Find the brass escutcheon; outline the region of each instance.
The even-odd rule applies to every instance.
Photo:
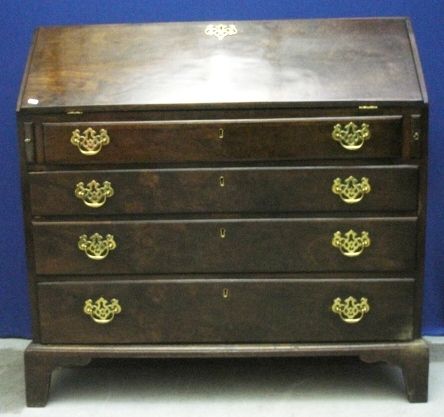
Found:
[[[350,204],[354,204],[360,202],[364,197],[364,195],[370,193],[371,189],[369,179],[363,176],[359,182],[354,176],[350,176],[343,181],[339,178],[334,179],[332,187],[332,192],[338,195],[345,203]]]
[[[362,320],[365,314],[370,311],[370,307],[367,298],[362,297],[359,302],[355,298],[351,296],[342,301],[339,297],[335,299],[333,303],[331,308],[334,313],[338,314],[343,321],[349,324],[353,324],[357,323]]]
[[[114,191],[109,181],[104,181],[102,186],[97,180],[93,180],[85,186],[83,182],[79,182],[76,186],[74,193],[77,198],[81,199],[86,206],[93,208],[98,208],[104,205],[108,197],[112,197],[114,195]]]
[[[238,33],[236,26],[233,24],[210,24],[208,25],[207,25],[205,30],[205,34],[209,36],[214,36],[218,38],[219,40],[223,40],[226,36],[230,36],[235,35]]]
[[[91,317],[93,321],[99,324],[106,324],[112,321],[115,315],[119,314],[122,310],[118,300],[118,299],[113,298],[109,303],[105,298],[101,297],[93,303],[92,299],[87,299],[84,304],[83,312],[87,315]]]
[[[332,139],[340,143],[342,147],[348,150],[357,150],[361,148],[366,140],[369,140],[371,136],[369,125],[365,123],[362,123],[360,129],[354,122],[350,122],[343,128],[341,124],[336,124],[333,128],[332,135]]]
[[[338,248],[343,255],[347,257],[356,257],[362,254],[365,248],[370,246],[371,242],[368,232],[362,231],[360,237],[354,230],[350,230],[344,234],[344,237],[340,231],[335,232],[333,236],[332,242],[332,246]]]
[[[73,145],[77,147],[82,154],[88,156],[92,156],[97,154],[101,151],[102,147],[108,145],[110,142],[110,137],[105,129],[100,129],[98,135],[95,130],[89,127],[81,134],[79,129],[75,129],[72,133],[70,141]]]
[[[113,235],[109,234],[108,233],[104,239],[99,233],[95,233],[88,238],[86,234],[80,236],[78,242],[78,246],[79,250],[83,251],[90,259],[97,260],[101,260],[105,259],[108,255],[110,251],[114,250],[117,246],[115,241]]]

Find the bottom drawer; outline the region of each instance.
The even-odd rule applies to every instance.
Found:
[[[325,342],[407,340],[412,338],[414,280],[406,279],[372,280],[295,280],[291,279],[261,280],[233,280],[154,281],[70,282],[40,283],[38,287],[41,339],[42,343],[203,343]]]

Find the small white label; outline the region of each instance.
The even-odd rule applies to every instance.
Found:
[[[29,98],[27,102],[29,103],[27,104],[36,105],[39,103],[39,100],[35,98]]]

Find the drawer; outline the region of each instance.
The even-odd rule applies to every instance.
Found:
[[[413,281],[408,279],[390,280],[313,280],[308,281],[286,280],[226,280],[133,282],[127,283],[119,281],[96,283],[42,283],[38,285],[38,308],[40,316],[41,338],[43,343],[181,343],[290,342],[328,342],[409,340],[412,336]]]
[[[150,273],[256,272],[329,271],[400,271],[416,269],[416,218],[350,218],[336,219],[292,218],[276,219],[208,220],[98,221],[90,222],[33,222],[34,250],[37,274],[87,274]]]
[[[335,167],[233,168],[129,170],[123,171],[95,171],[39,172],[31,173],[29,177],[32,214],[37,215],[65,215],[88,214],[92,215],[125,214],[255,212],[336,211],[414,211],[417,207],[418,169],[414,166],[397,166],[361,167],[351,166],[344,168]]]
[[[380,116],[361,118],[352,117],[344,118],[274,119],[202,121],[132,122],[43,123],[44,153],[46,163],[77,164],[104,163],[160,163],[205,161],[212,162],[297,160],[316,159],[384,158],[401,157],[402,131],[402,116]]]

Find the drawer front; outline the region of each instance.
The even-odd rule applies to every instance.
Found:
[[[412,166],[362,168],[352,166],[345,168],[289,168],[226,168],[208,169],[101,171],[30,173],[31,206],[33,215],[65,215],[88,214],[95,215],[118,214],[130,214],[238,212],[351,211],[415,211],[417,206],[418,169]]]
[[[263,281],[233,280],[186,282],[159,281],[155,282],[57,283],[43,283],[38,285],[38,295],[42,343],[177,343],[294,342],[328,342],[409,340],[412,336],[413,281],[404,279],[379,281],[351,280],[323,280],[299,281],[293,280]]]
[[[150,122],[43,123],[43,130],[45,159],[47,163],[87,164],[92,163],[160,163],[205,161],[213,162],[299,160],[314,159],[388,158],[401,156],[402,130],[401,116],[380,116],[382,117],[350,118],[277,119],[234,121]]]
[[[416,218],[397,218],[347,219],[277,219],[160,221],[33,222],[33,234],[36,269],[37,274],[80,274],[228,272],[357,271],[402,271],[416,269]]]

